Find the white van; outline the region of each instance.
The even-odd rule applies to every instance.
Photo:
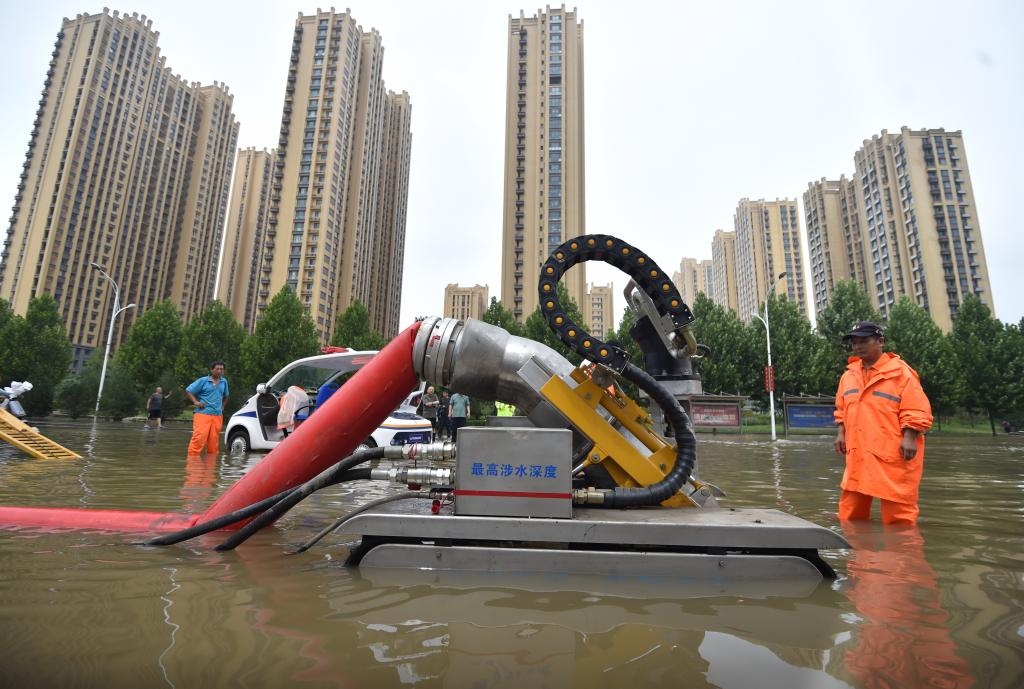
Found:
[[[353,351],[333,347],[324,349],[329,353],[297,360],[285,366],[266,383],[258,385],[256,392],[227,422],[224,432],[229,452],[270,451],[285,437],[285,433],[277,428],[277,415],[281,396],[292,386],[298,386],[307,392],[309,405],[295,413],[295,429],[320,405],[375,355],[375,351]],[[425,385],[422,381],[419,388],[411,393],[403,402],[359,447],[373,447],[432,441],[432,429],[430,421],[415,414]]]

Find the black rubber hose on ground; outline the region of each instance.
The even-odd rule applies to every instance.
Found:
[[[696,439],[690,419],[674,396],[643,369],[628,363],[621,374],[627,380],[634,383],[661,407],[673,430],[677,446],[676,451],[676,460],[671,470],[661,481],[646,487],[617,487],[606,493],[603,506],[613,508],[657,505],[671,497],[688,481],[696,462]]]
[[[217,551],[231,550],[242,544],[258,531],[277,520],[297,504],[318,490],[337,483],[340,475],[364,462],[384,458],[385,448],[369,448],[355,453],[295,489],[216,547]]]
[[[197,537],[213,531],[221,529],[265,511],[298,488],[294,487],[270,497],[209,521],[169,534],[151,539],[141,544],[149,546],[164,546],[171,545]],[[370,469],[365,469],[345,471],[338,479],[336,483],[370,478]]]

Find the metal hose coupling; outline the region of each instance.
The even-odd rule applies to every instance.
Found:
[[[390,467],[372,469],[370,473],[371,480],[380,480],[409,485],[451,485],[453,481],[453,470],[449,468]]]
[[[573,503],[577,505],[603,505],[605,502],[605,498],[609,491],[590,487],[581,489],[577,489],[573,491]]]
[[[428,443],[415,443],[398,446],[389,446],[384,448],[384,458],[394,460],[418,460],[435,461],[452,459],[456,458],[456,447],[454,442],[448,441],[436,441]]]

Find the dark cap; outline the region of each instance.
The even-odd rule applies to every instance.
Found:
[[[845,343],[855,337],[883,337],[883,329],[878,325],[872,322],[858,322],[843,339]]]

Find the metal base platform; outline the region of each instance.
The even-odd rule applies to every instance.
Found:
[[[433,515],[411,510],[408,502],[361,514],[345,523],[337,532],[363,538],[350,555],[349,564],[370,568],[407,568],[449,571],[551,572],[602,574],[613,576],[655,576],[741,580],[833,577],[835,572],[817,555],[820,549],[841,549],[851,547],[841,535],[797,517],[771,509],[673,509],[661,508],[624,510],[576,509],[572,519],[488,517],[445,514]]]

